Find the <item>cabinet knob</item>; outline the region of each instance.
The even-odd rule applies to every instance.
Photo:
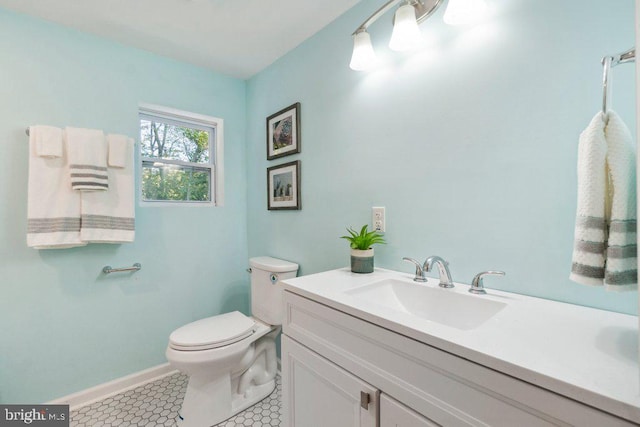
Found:
[[[369,405],[371,398],[369,394],[363,391],[361,391],[360,396],[360,404],[363,409],[368,410]]]

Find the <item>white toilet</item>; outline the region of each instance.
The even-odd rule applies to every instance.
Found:
[[[250,258],[252,306],[253,317],[248,317],[237,311],[196,321],[175,330],[170,336],[166,356],[172,366],[190,377],[177,424],[182,427],[209,427],[225,420],[260,401],[274,390],[277,365],[275,339],[279,332],[284,310],[280,280],[295,277],[298,269],[298,264],[269,257]]]

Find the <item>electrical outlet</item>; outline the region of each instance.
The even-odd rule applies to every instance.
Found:
[[[386,226],[385,211],[385,207],[372,207],[372,218],[373,230],[381,232],[385,232]]]

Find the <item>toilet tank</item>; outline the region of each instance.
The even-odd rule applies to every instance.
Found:
[[[251,269],[251,289],[252,315],[256,318],[270,325],[281,325],[284,311],[283,298],[283,287],[280,281],[286,279],[295,277],[298,269],[298,264],[283,260],[270,257],[256,257],[250,258],[249,262]]]

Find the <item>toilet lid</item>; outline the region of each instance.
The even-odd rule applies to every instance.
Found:
[[[235,311],[199,320],[188,324],[179,328],[172,332],[169,338],[170,346],[175,349],[182,350],[201,350],[215,348],[231,344],[241,340],[251,335],[254,331],[256,325],[254,320],[237,311]]]

